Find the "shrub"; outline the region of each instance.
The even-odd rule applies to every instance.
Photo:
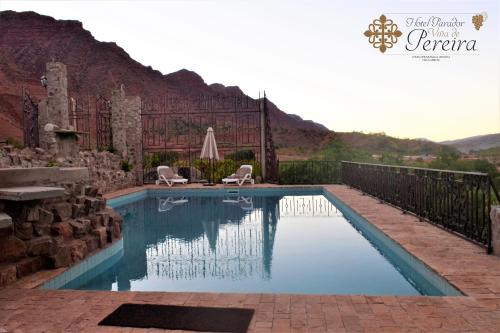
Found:
[[[179,155],[177,152],[171,151],[167,151],[169,152],[155,152],[149,153],[144,156],[144,166],[147,168],[155,168],[161,165],[173,166],[179,159]]]
[[[225,160],[215,161],[213,165],[213,181],[217,183],[221,182],[223,178],[224,178],[235,172],[243,164],[248,164],[253,166],[252,176],[256,177],[261,175],[261,170],[260,163],[254,160],[252,161],[236,161],[229,159],[223,159]],[[209,162],[206,158],[202,160],[198,159],[193,161],[193,166],[202,172],[202,173],[207,180],[209,177]]]
[[[98,148],[98,151],[102,152],[105,151],[112,153],[116,153],[116,149],[112,146],[114,145],[103,145]]]
[[[7,138],[5,142],[6,142],[7,145],[10,145],[17,149],[23,149],[24,147],[23,143],[15,139],[11,138]]]
[[[48,161],[46,166],[49,167],[57,167],[58,165],[58,163],[54,160],[52,159]]]
[[[229,159],[231,160],[240,162],[241,161],[248,161],[255,160],[255,153],[251,150],[241,150],[228,154],[225,155],[225,159]]]
[[[130,172],[133,168],[133,165],[127,160],[122,160],[121,163],[121,167],[122,171],[126,172]]]
[[[294,161],[292,162],[280,162],[279,167],[279,180],[280,184],[325,184],[340,183],[340,162],[336,161]]]

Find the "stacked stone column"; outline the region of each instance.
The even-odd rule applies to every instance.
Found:
[[[76,155],[78,152],[78,140],[76,134],[70,125],[67,80],[67,70],[65,64],[58,62],[50,62],[46,64],[47,98],[43,99],[39,104],[39,135],[40,147],[56,155]]]
[[[111,114],[113,147],[122,157],[122,158],[132,164],[139,184],[142,184],[143,179],[142,172],[142,131],[141,108],[141,99],[137,96],[126,96],[123,84],[120,89],[113,91],[111,101],[112,105]]]

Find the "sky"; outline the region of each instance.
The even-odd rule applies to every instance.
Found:
[[[381,132],[401,138],[424,138],[436,141],[500,132],[499,0],[442,0],[438,1],[420,0],[339,1],[335,0],[290,1],[189,0],[177,1],[23,1],[0,0],[0,10],[33,11],[60,19],[78,20],[99,41],[114,41],[136,60],[165,74],[184,68],[198,72],[208,84],[237,85],[250,96],[256,97],[264,89],[268,97],[284,111],[321,123],[332,130],[345,132],[360,131],[367,133]],[[452,14],[469,21],[472,14],[486,12],[488,16],[479,32],[470,27],[464,28],[461,38],[477,39],[477,51],[472,54],[459,54],[435,63],[412,58],[404,49],[404,39],[383,54],[369,44],[363,33],[371,22],[383,13],[396,22],[405,37],[412,28],[405,27],[406,17],[434,13],[446,18]]]

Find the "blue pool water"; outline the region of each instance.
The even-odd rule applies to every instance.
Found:
[[[150,191],[113,200],[109,203],[124,217],[122,246],[93,266],[87,261],[59,280],[59,287],[54,284],[45,287],[98,290],[254,292],[328,294],[415,295],[459,295],[460,293],[393,242],[337,199],[320,189],[272,190],[241,189],[229,192],[225,190],[201,190]]]

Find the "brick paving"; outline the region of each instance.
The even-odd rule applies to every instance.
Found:
[[[159,332],[164,330],[105,327],[96,326],[99,321],[124,302],[208,306],[221,306],[251,308],[256,310],[249,331],[255,333],[266,332],[500,332],[500,258],[486,255],[484,249],[432,225],[418,220],[359,192],[340,185],[333,185],[324,187],[351,207],[411,253],[418,257],[467,295],[462,297],[329,295],[241,294],[207,293],[123,292],[48,290],[32,289],[34,285],[54,274],[42,272],[10,287],[0,290],[0,332]],[[129,193],[145,188],[141,187],[113,193],[108,198]]]

